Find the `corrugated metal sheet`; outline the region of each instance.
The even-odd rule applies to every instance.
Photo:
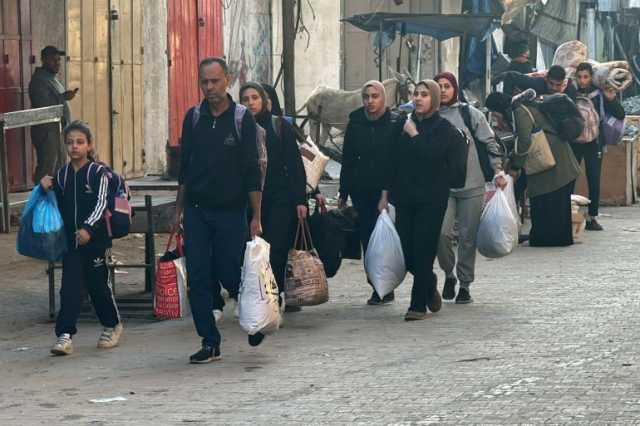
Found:
[[[169,84],[169,95],[170,145],[178,145],[182,126],[182,120],[187,110],[199,101],[200,95],[197,78],[198,74],[198,61],[204,57],[223,54],[222,33],[222,15],[221,2],[208,0],[169,0],[168,15]]]
[[[32,72],[31,61],[31,44],[30,5],[29,0],[0,0],[0,112],[13,111],[23,109],[29,105],[28,94],[28,86]],[[31,184],[31,173],[33,165],[33,156],[28,129],[17,129],[7,132],[7,140],[8,176],[11,190],[20,190],[28,188]]]

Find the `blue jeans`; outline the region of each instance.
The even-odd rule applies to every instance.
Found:
[[[246,207],[222,208],[208,208],[186,205],[184,214],[185,250],[191,310],[196,329],[204,345],[219,346],[221,339],[220,334],[216,327],[213,315],[214,299],[219,296],[221,281],[230,287],[230,293],[236,294],[240,283],[243,252],[248,233]]]

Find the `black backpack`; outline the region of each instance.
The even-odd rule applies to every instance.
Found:
[[[465,125],[470,131],[474,141],[478,155],[481,168],[485,181],[490,183],[493,179],[495,174],[493,167],[491,165],[490,156],[494,156],[487,151],[487,145],[477,139],[472,124],[469,105],[463,102],[460,107],[460,112]]]
[[[585,125],[584,119],[575,103],[570,97],[565,94],[554,94],[543,97],[541,102],[538,103],[539,109],[551,122],[557,134],[566,141],[571,142],[575,141],[581,134]]]

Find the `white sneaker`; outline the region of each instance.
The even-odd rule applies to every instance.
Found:
[[[104,328],[99,338],[97,345],[98,348],[105,349],[116,347],[118,344],[123,331],[122,323],[118,323],[115,327],[111,328]]]
[[[219,325],[223,323],[224,319],[224,315],[222,310],[218,309],[214,309],[213,312],[214,317],[216,325]]]
[[[281,315],[284,314],[286,306],[285,292],[281,292],[279,295],[281,300],[280,309],[280,313]]]
[[[52,348],[50,352],[54,355],[59,356],[68,355],[73,353],[73,347],[72,342],[71,335],[67,333],[63,333],[58,337],[56,342]]]

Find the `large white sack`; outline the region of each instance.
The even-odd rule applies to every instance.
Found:
[[[281,317],[278,301],[278,287],[269,262],[270,244],[258,237],[247,243],[245,252],[241,283],[238,302],[239,306],[239,324],[250,336],[260,332],[266,334],[276,331],[280,327]]]
[[[370,237],[365,258],[365,270],[368,277],[379,297],[382,298],[391,292],[402,283],[406,274],[406,268],[400,238],[397,232],[393,221],[389,213],[385,209],[378,217],[375,227]],[[390,205],[391,215],[395,217],[394,207]]]
[[[509,176],[506,177],[508,183],[505,189],[497,188],[495,194],[486,205],[483,211],[477,235],[477,247],[479,252],[484,256],[490,258],[498,258],[503,257],[511,253],[518,244],[519,223],[513,185],[513,179]]]

